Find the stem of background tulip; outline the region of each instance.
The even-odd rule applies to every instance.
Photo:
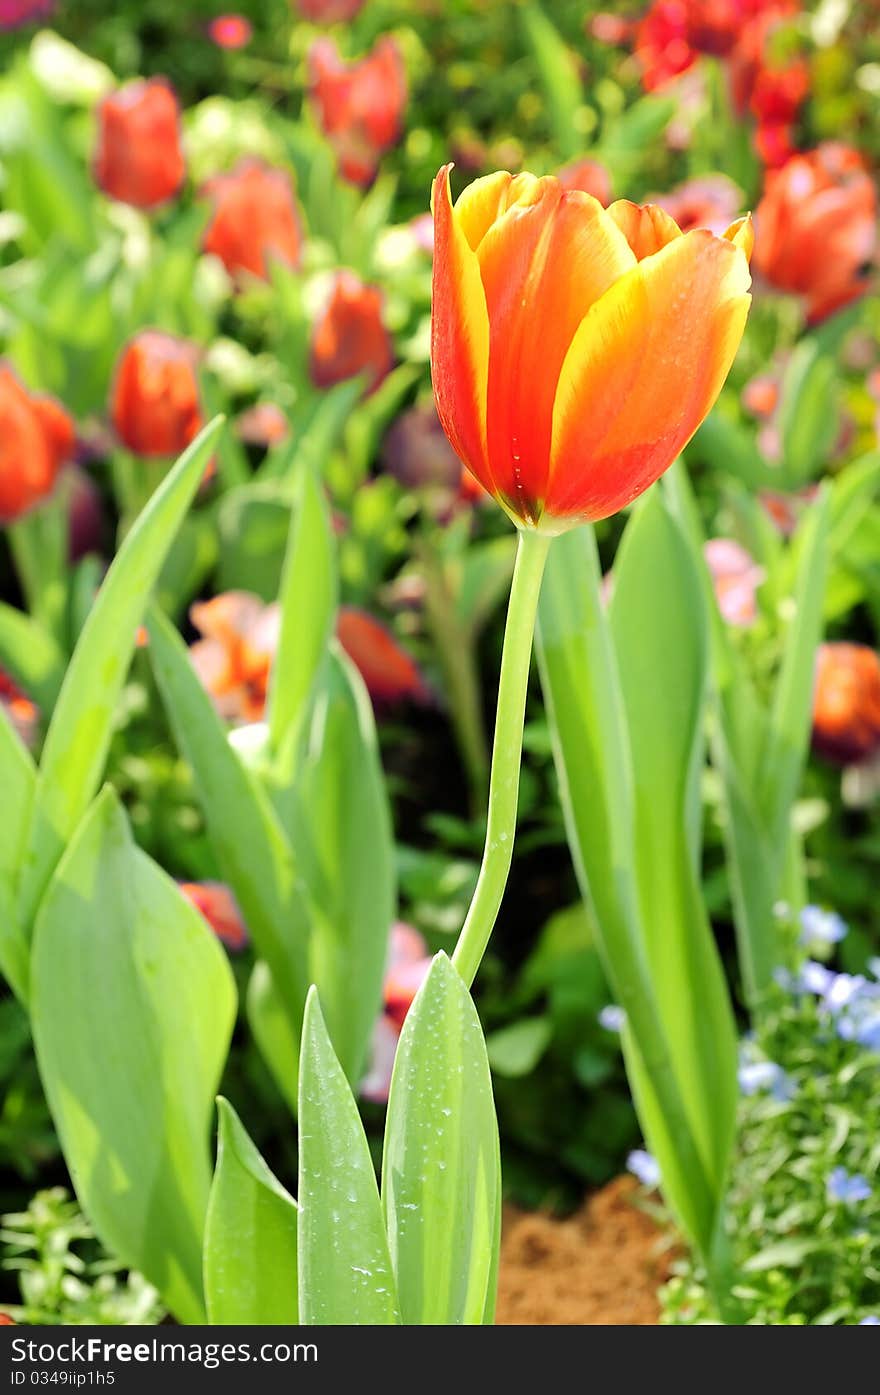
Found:
[[[516,826],[524,717],[534,631],[542,578],[551,537],[530,529],[521,529],[507,615],[499,682],[490,781],[486,842],[477,884],[452,960],[468,987],[473,981],[495,924],[510,870]]]
[[[444,674],[451,718],[468,782],[470,809],[473,817],[485,816],[487,804],[486,790],[489,773],[489,754],[484,731],[480,688],[475,659],[475,645],[471,628],[461,622],[444,571],[443,560],[429,537],[416,545],[425,586],[425,614]]]
[[[29,613],[65,648],[65,612],[67,596],[65,577],[68,553],[67,507],[57,491],[54,496],[9,526],[8,537],[15,567]]]

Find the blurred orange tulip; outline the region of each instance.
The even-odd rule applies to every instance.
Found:
[[[245,949],[249,942],[249,935],[240,910],[232,892],[225,884],[212,881],[200,882],[183,882],[178,884],[184,895],[199,912],[220,940],[231,951],[236,952]]]
[[[813,748],[831,762],[843,766],[861,763],[871,758],[880,748],[880,659],[875,651],[867,646],[834,641],[820,646],[817,656],[813,716]]]
[[[866,273],[877,247],[877,191],[858,151],[840,142],[826,142],[809,152],[794,156],[779,169],[767,174],[764,193],[756,211],[755,268],[778,289],[803,296],[808,320],[815,323],[857,298],[866,289]]]
[[[268,279],[268,265],[273,257],[291,267],[298,267],[301,257],[302,227],[290,179],[283,171],[269,167],[256,160],[245,160],[232,172],[213,177],[204,186],[202,192],[214,201],[214,213],[204,235],[203,250],[218,257],[232,277],[245,272],[262,279]]]
[[[392,37],[378,39],[369,55],[350,65],[340,58],[335,42],[328,38],[317,39],[309,49],[310,94],[315,104],[321,128],[335,150],[343,178],[358,185],[368,185],[374,179],[381,155],[400,139],[407,94],[406,74],[400,50]]]
[[[356,607],[344,606],[339,611],[336,631],[339,642],[359,671],[374,703],[379,706],[406,700],[425,701],[428,697],[428,688],[413,659],[402,649],[393,636],[383,625],[366,612]]]
[[[564,167],[557,172],[557,177],[562,187],[567,190],[580,190],[590,194],[606,207],[610,203],[612,195],[610,174],[606,167],[598,161],[587,159],[581,159]]]
[[[750,301],[748,261],[752,240],[750,219],[738,220],[720,238],[702,229],[684,234],[662,209],[619,201],[606,210],[586,193],[563,190],[555,178],[497,173],[476,181],[452,205],[447,165],[434,184],[435,248],[433,280],[432,373],[439,416],[459,457],[516,522],[558,533],[584,520],[607,517],[631,502],[659,477],[694,433],[716,400],[741,340]]]
[[[190,646],[190,658],[203,685],[211,695],[220,714],[227,720],[248,723],[261,721],[264,717],[271,669],[277,648],[280,625],[280,609],[277,604],[267,605],[257,596],[246,592],[232,591],[218,595],[209,601],[192,604],[190,619],[203,638]]]
[[[52,398],[30,394],[7,365],[0,362],[0,522],[9,522],[25,513],[52,492],[61,466],[73,451],[75,436],[73,424],[66,412]]]
[[[112,198],[145,209],[154,208],[176,195],[184,181],[186,170],[180,137],[180,110],[176,95],[163,79],[133,81],[103,100],[98,109],[98,142],[94,165],[95,179],[100,188]]]
[[[203,423],[196,372],[197,349],[191,343],[160,331],[144,330],[129,342],[119,360],[112,392],[111,413],[114,427],[120,439],[131,451],[146,457],[170,457],[179,454],[197,434]]]
[[[389,373],[394,361],[392,340],[382,320],[383,296],[377,287],[364,284],[354,272],[343,270],[336,275],[327,304],[313,326],[310,350],[310,374],[316,386],[326,388],[358,374],[366,374],[366,392],[373,392]]]
[[[0,703],[8,718],[26,746],[30,747],[34,744],[39,718],[39,711],[35,704],[29,700],[15,682],[4,670],[0,669]]]

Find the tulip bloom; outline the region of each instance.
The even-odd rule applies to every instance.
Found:
[[[143,209],[152,209],[176,196],[184,180],[186,171],[180,136],[180,109],[175,93],[165,81],[159,78],[132,82],[103,100],[98,109],[98,142],[94,165],[95,179],[100,188],[112,198]]]
[[[380,707],[405,700],[424,701],[429,697],[427,686],[412,658],[402,649],[391,633],[368,613],[356,607],[342,606],[337,617],[337,639],[359,671],[375,705]]]
[[[24,514],[52,493],[60,469],[73,451],[75,436],[73,424],[66,412],[52,398],[30,394],[7,365],[0,362],[0,522],[10,522]]]
[[[48,17],[53,13],[55,6],[55,0],[0,0],[0,31],[12,30]]]
[[[748,260],[752,240],[750,220],[738,220],[719,238],[701,229],[684,234],[662,209],[619,201],[606,210],[586,193],[564,191],[556,179],[498,173],[474,182],[452,206],[448,166],[441,170],[434,185],[435,238],[431,358],[435,397],[441,421],[459,457],[516,522],[552,533],[617,512],[646,490],[673,461],[714,404],[740,343],[750,302]]]
[[[218,16],[208,24],[208,35],[217,46],[230,51],[240,50],[250,42],[253,32],[251,23],[245,16],[235,13]]]
[[[682,232],[704,227],[720,237],[735,219],[742,206],[742,193],[733,181],[721,173],[695,178],[680,185],[667,194],[654,196],[651,201],[671,216]]]
[[[247,409],[238,416],[235,425],[235,432],[238,438],[249,445],[268,448],[281,442],[290,436],[290,425],[286,416],[278,406],[270,402],[260,402]]]
[[[756,211],[755,267],[774,287],[803,297],[808,321],[813,324],[861,296],[866,287],[866,268],[875,255],[877,244],[877,196],[875,186],[858,152],[842,143],[826,142],[809,152],[795,156],[778,170],[768,173],[763,196]]]
[[[349,65],[342,60],[334,42],[328,38],[316,39],[309,51],[310,92],[322,130],[335,150],[342,176],[354,184],[369,185],[374,178],[382,155],[400,139],[407,96],[406,74],[399,48],[391,37],[379,39],[370,53],[358,62]]]
[[[813,714],[813,748],[834,764],[845,766],[867,762],[880,748],[880,659],[874,650],[864,645],[837,642],[823,644],[817,653]]]
[[[756,591],[765,579],[765,572],[738,542],[726,538],[713,538],[704,544],[704,556],[712,578],[718,607],[723,619],[732,626],[749,627],[757,617]]]
[[[212,697],[219,712],[226,720],[247,724],[261,721],[265,713],[271,669],[277,648],[280,625],[280,611],[277,604],[267,605],[256,596],[246,592],[226,592],[209,601],[194,604],[190,610],[190,619],[203,638],[190,646],[190,658],[203,685]]]
[[[295,268],[301,259],[302,227],[290,179],[283,171],[271,168],[253,160],[245,160],[232,172],[216,176],[205,184],[202,192],[214,202],[214,212],[204,236],[203,249],[221,260],[232,277],[244,272],[267,280],[269,263],[273,258]]]
[[[310,350],[310,374],[316,386],[326,388],[359,374],[366,374],[366,392],[373,392],[390,372],[394,361],[392,340],[382,321],[383,298],[380,289],[365,284],[352,272],[344,270],[337,274],[326,306],[313,327]]]
[[[170,457],[178,455],[195,437],[203,424],[196,372],[197,350],[188,342],[156,330],[145,330],[138,334],[124,350],[118,363],[112,395],[111,410],[113,424],[120,439],[127,448],[143,457]]]
[[[294,0],[295,6],[302,17],[318,23],[329,24],[347,21],[355,17],[363,6],[365,0]]]
[[[249,942],[249,935],[238,905],[230,889],[223,883],[209,881],[205,882],[183,882],[178,884],[184,895],[199,912],[218,938],[230,951],[237,952],[246,948]]]

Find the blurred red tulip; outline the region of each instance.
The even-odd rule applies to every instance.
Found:
[[[309,51],[310,92],[322,130],[336,152],[341,174],[352,183],[368,186],[374,178],[382,155],[399,141],[407,97],[406,73],[399,49],[393,38],[381,37],[366,57],[350,65],[343,61],[333,40],[326,38],[316,39]]]
[[[253,29],[249,20],[241,14],[227,14],[216,17],[208,24],[208,35],[217,46],[227,50],[238,50],[244,48],[250,41],[253,35]]]
[[[220,940],[230,951],[237,952],[246,948],[249,942],[249,935],[240,910],[231,890],[223,883],[209,881],[205,882],[182,882],[178,884],[184,895],[199,912]]]
[[[161,78],[137,80],[104,98],[97,109],[98,141],[94,165],[95,178],[100,188],[112,198],[145,209],[152,209],[176,195],[184,181],[186,170],[180,138],[180,114],[178,101],[170,85]]]
[[[778,168],[793,152],[793,131],[800,107],[809,93],[810,77],[808,65],[800,57],[787,54],[781,58],[774,55],[774,38],[777,31],[798,12],[798,0],[775,0],[761,9],[743,30],[731,57],[730,72],[733,103],[740,113],[750,110],[757,122],[756,147],[767,168]]]
[[[817,655],[813,715],[813,748],[834,764],[843,766],[867,762],[880,748],[880,660],[873,649],[860,644],[834,642],[821,645]]]
[[[310,351],[310,373],[315,386],[325,388],[359,374],[366,374],[366,393],[374,391],[389,373],[394,361],[392,340],[382,321],[383,296],[377,287],[364,284],[354,272],[343,270],[336,275],[328,303],[313,327]]]
[[[196,372],[197,350],[191,343],[157,330],[144,330],[128,343],[119,360],[112,392],[111,411],[113,425],[122,443],[132,451],[144,457],[172,457],[180,453],[195,437],[203,424]]]
[[[212,697],[219,712],[226,720],[244,723],[259,722],[264,718],[272,663],[277,649],[280,620],[278,604],[267,605],[257,596],[247,592],[235,591],[223,593],[208,601],[194,604],[190,610],[190,620],[203,638],[190,646],[190,658],[203,685]]]
[[[244,160],[232,172],[215,176],[203,186],[202,193],[213,201],[214,211],[204,236],[203,250],[219,257],[232,277],[244,272],[268,280],[269,263],[274,258],[295,269],[301,258],[302,230],[300,217],[290,179],[286,173],[253,160]]]
[[[329,24],[347,21],[355,17],[363,6],[366,0],[294,0],[294,5],[302,17],[318,23]]]
[[[674,220],[683,233],[699,228],[706,228],[720,237],[742,210],[743,194],[736,184],[722,173],[691,179],[666,194],[651,195],[649,201],[664,209]]]
[[[764,193],[756,212],[755,269],[778,289],[803,296],[809,323],[817,322],[860,296],[866,288],[866,274],[877,248],[877,191],[858,151],[840,142],[826,142],[810,152],[796,155],[779,169],[767,173]]]
[[[25,745],[30,748],[34,744],[39,716],[39,711],[35,704],[29,700],[9,675],[0,668],[0,705]]]
[[[765,578],[765,572],[742,546],[732,539],[715,538],[705,542],[704,556],[713,580],[716,598],[721,615],[728,624],[739,627],[747,627],[753,623],[757,614],[756,591]]]
[[[566,166],[558,171],[557,178],[563,190],[580,190],[591,195],[606,207],[611,202],[612,196],[611,177],[606,167],[599,162],[589,159],[582,159]]]
[[[0,0],[0,30],[11,30],[47,17],[52,14],[55,8],[55,0]]]
[[[375,704],[381,706],[405,700],[426,701],[429,695],[427,687],[415,663],[385,627],[365,611],[351,606],[342,606],[338,614],[336,635],[341,645],[358,669]]]
[[[9,522],[22,515],[52,493],[60,468],[73,452],[75,436],[72,420],[59,404],[49,397],[29,394],[9,366],[0,361],[0,522]]]

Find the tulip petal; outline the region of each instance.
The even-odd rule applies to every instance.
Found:
[[[677,223],[664,209],[652,204],[638,205],[627,200],[617,200],[609,206],[607,212],[624,234],[634,254],[639,261],[655,253],[682,235]]]
[[[502,171],[475,180],[463,190],[455,204],[454,211],[456,221],[463,232],[472,250],[476,251],[486,233],[499,216],[505,196],[512,182],[512,175]]]
[[[490,334],[488,386],[488,459],[496,489],[519,518],[536,520],[542,509],[549,471],[553,409],[559,373],[576,330],[591,306],[636,263],[624,236],[598,201],[582,191],[564,191],[556,180],[520,176],[511,182],[505,197],[508,206],[480,241],[477,251],[489,318]]]
[[[754,227],[751,215],[746,215],[729,226],[723,234],[723,238],[731,242],[743,251],[748,262],[750,261],[754,247]]]
[[[740,342],[750,301],[748,264],[742,249],[701,229],[675,239],[615,284],[589,312],[576,333],[561,372],[553,419],[551,475],[545,510],[553,516],[597,519],[610,515],[637,497],[665,470],[693,434],[716,399]]]
[[[435,400],[440,420],[457,454],[487,491],[496,492],[486,458],[486,414],[489,348],[489,323],[478,261],[453,212],[449,187],[450,164],[439,171],[432,192],[435,232],[432,310],[431,370]]]

